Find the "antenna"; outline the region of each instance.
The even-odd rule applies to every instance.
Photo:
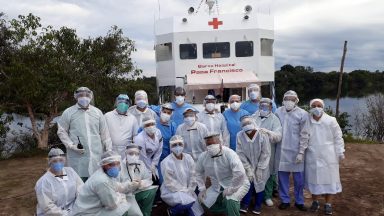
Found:
[[[160,0],[158,0],[158,10],[159,16],[158,14],[159,18],[160,20],[160,13],[161,9],[160,4]]]

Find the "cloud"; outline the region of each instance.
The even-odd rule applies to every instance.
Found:
[[[249,4],[253,5],[254,10],[263,13],[272,13],[275,17],[275,46],[276,70],[285,64],[312,66],[315,70],[324,71],[339,70],[342,48],[344,40],[348,40],[348,49],[345,70],[350,71],[355,69],[384,70],[384,45],[383,41],[384,35],[384,13],[382,13],[384,2],[376,0],[320,0],[314,1],[292,0],[227,0],[219,2],[219,13],[232,13],[242,11],[245,5]],[[84,38],[105,35],[113,24],[123,29],[125,35],[134,40],[138,51],[133,54],[133,58],[139,68],[143,69],[146,76],[155,75],[155,57],[153,49],[154,41],[154,20],[160,17],[166,17],[186,14],[187,9],[191,6],[197,8],[201,0],[108,0],[36,0],[32,1],[18,0],[0,0],[0,5],[9,18],[14,18],[21,14],[33,13],[41,18],[44,25],[51,25],[55,27],[66,26],[76,29],[79,35]],[[204,5],[199,9],[203,14],[207,6]]]

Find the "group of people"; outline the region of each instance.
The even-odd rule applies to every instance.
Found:
[[[278,194],[281,202],[278,207],[281,211],[290,207],[289,183],[291,173],[294,181],[295,207],[302,211],[307,211],[304,202],[303,189],[307,188],[312,195],[313,202],[309,209],[314,212],[320,209],[319,196],[325,196],[324,214],[332,214],[332,197],[342,191],[339,173],[339,163],[344,157],[344,144],[341,130],[335,118],[324,113],[324,102],[320,99],[311,99],[309,112],[298,107],[299,97],[292,89],[283,95],[283,106],[278,108],[270,98],[262,98],[258,84],[251,84],[248,88],[249,100],[242,103],[240,95],[232,95],[229,99],[229,108],[222,113],[217,111],[216,98],[212,95],[207,95],[204,100],[204,110],[199,111],[185,101],[186,93],[180,86],[175,89],[175,101],[157,106],[149,105],[147,93],[142,90],[136,91],[133,107],[127,94],[120,94],[115,100],[115,109],[105,114],[91,104],[93,97],[92,91],[85,87],[78,88],[73,95],[78,102],[64,111],[58,122],[58,135],[66,148],[66,155],[60,148],[52,148],[48,154],[48,171],[36,182],[37,215],[112,215],[151,216],[152,208],[162,201],[167,203],[167,215],[178,215],[201,216],[204,212],[223,213],[230,216],[248,212],[260,215],[263,202],[268,206],[273,206],[272,196]],[[253,197],[255,206],[250,206]]]

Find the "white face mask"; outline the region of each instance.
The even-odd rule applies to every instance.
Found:
[[[205,106],[206,110],[210,112],[212,112],[215,108],[215,104],[213,103],[207,103]]]
[[[77,100],[78,104],[82,107],[85,108],[89,106],[91,99],[88,97],[79,97]]]
[[[139,161],[139,156],[137,155],[131,155],[127,154],[126,158],[129,164],[130,163],[138,163]]]
[[[180,156],[182,153],[184,149],[184,147],[182,146],[177,146],[172,148],[171,147],[171,151],[177,156]]]
[[[234,102],[230,104],[230,108],[233,110],[237,111],[240,107],[241,103],[237,102]]]
[[[175,100],[176,104],[181,105],[184,103],[185,99],[185,97],[183,96],[176,96],[176,102]]]
[[[172,116],[166,113],[161,112],[160,117],[163,122],[169,122],[169,121],[171,117]]]
[[[190,117],[186,117],[185,116],[184,121],[188,126],[192,126],[193,125],[195,121],[195,117],[193,116],[188,116]]]
[[[147,101],[145,100],[137,100],[136,103],[137,106],[142,109],[146,107],[147,105]]]
[[[317,107],[313,108],[311,108],[310,111],[310,113],[317,117],[320,117],[323,113],[324,112],[323,108]]]
[[[296,105],[296,103],[292,101],[288,100],[290,101],[283,101],[283,104],[286,110],[289,111],[293,109]]]
[[[252,132],[255,128],[255,126],[253,124],[249,124],[244,126],[243,125],[242,130],[247,133],[249,132]]]
[[[255,100],[258,99],[258,98],[260,94],[258,91],[253,91],[251,92],[250,92],[249,96],[251,100]]]
[[[151,136],[152,135],[156,132],[156,127],[154,126],[148,126],[150,127],[145,127],[144,130],[147,134]]]
[[[212,144],[208,146],[207,145],[207,149],[208,153],[212,156],[215,156],[219,154],[221,149],[220,148],[220,144]]]
[[[271,112],[270,110],[260,110],[260,115],[261,117],[265,117],[269,115]]]

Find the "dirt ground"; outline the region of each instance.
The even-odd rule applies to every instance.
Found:
[[[362,144],[346,144],[346,159],[342,162],[341,169],[341,176],[343,191],[341,194],[337,195],[334,201],[334,215],[370,215],[368,216],[384,215],[384,145]],[[34,192],[34,186],[39,177],[44,173],[47,161],[43,155],[29,158],[22,158],[0,161],[0,215],[14,216],[33,215],[35,211],[36,200]],[[322,210],[318,213],[303,213],[298,211],[293,207],[284,211],[278,210],[276,206],[270,207],[263,206],[262,215],[274,215],[278,216],[299,215],[323,215]],[[166,215],[164,206],[155,207],[152,215]],[[305,205],[309,206],[311,202],[307,193]],[[276,197],[273,202],[278,203],[278,199]]]

